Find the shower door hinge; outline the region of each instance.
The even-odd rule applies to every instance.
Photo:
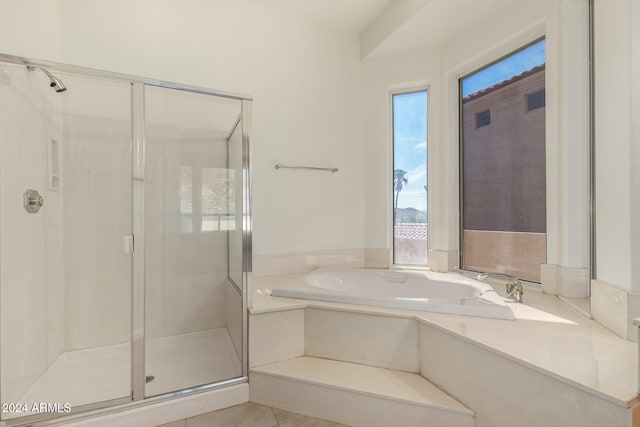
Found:
[[[122,241],[122,252],[125,254],[130,254],[134,252],[134,237],[131,233],[131,235],[127,235],[123,236]]]

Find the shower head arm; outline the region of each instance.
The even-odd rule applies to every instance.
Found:
[[[60,93],[66,91],[67,89],[64,83],[58,78],[52,74],[47,69],[43,67],[27,65],[27,68],[31,71],[38,69],[42,71],[50,80],[50,87],[55,88],[56,92]]]

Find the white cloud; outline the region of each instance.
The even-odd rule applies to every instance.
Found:
[[[426,164],[423,164],[409,171],[407,175],[409,185],[414,184],[418,184],[423,185],[426,183],[427,175]]]
[[[419,143],[414,146],[415,149],[426,149],[427,145],[427,142],[425,141]]]

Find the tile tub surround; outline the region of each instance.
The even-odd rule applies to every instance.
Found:
[[[421,341],[431,348],[421,355],[421,374],[468,406],[475,409],[475,427],[512,426],[517,418],[516,425],[545,427],[552,426],[609,427],[632,427],[633,410],[600,398],[580,388],[574,387],[551,376],[539,374],[536,370],[507,358],[499,357],[486,349],[455,337],[436,328],[421,323]]]
[[[289,280],[291,276],[274,276],[267,278],[257,278],[254,283],[255,294],[252,316],[288,309],[328,309],[342,312],[407,318],[440,331],[459,342],[481,349],[495,359],[525,368],[527,373],[553,380],[550,387],[568,387],[581,393],[614,412],[630,413],[630,408],[637,404],[637,350],[636,345],[621,338],[593,320],[587,319],[557,297],[525,288],[525,304],[511,304],[516,317],[515,322],[474,317],[370,307],[342,304],[271,297],[264,289]],[[429,343],[420,340],[420,353],[429,352]],[[498,292],[504,295],[504,287],[496,285]],[[518,390],[513,390],[512,396],[522,395]],[[539,396],[542,403],[546,402],[543,396]],[[290,335],[289,340],[300,339]],[[470,404],[472,410],[481,411]],[[580,410],[579,405],[571,410]],[[446,384],[436,384],[445,388]],[[347,329],[343,322],[342,328]]]
[[[459,258],[459,252],[457,251],[435,250],[431,249],[428,254],[429,264],[430,268],[434,271],[439,272],[447,272],[455,270],[458,268]]]
[[[392,250],[389,248],[365,248],[365,268],[388,268],[390,265],[392,254]]]
[[[278,275],[300,273],[305,273],[313,270],[318,267],[338,265],[348,267],[363,267],[365,264],[365,249],[361,248],[354,249],[342,249],[284,254],[253,254],[253,271],[254,277],[270,275]]]
[[[592,280],[591,310],[593,318],[620,336],[634,342],[638,340],[637,328],[632,323],[634,319],[640,315],[640,295],[632,293],[628,291],[598,280]]]
[[[571,298],[588,298],[590,290],[589,268],[567,267],[559,265],[542,263],[540,270],[540,276],[541,286],[544,292],[554,295]]]

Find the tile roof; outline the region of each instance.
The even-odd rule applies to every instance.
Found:
[[[499,89],[514,83],[545,69],[545,63],[537,66],[523,72],[510,78],[478,91],[463,97],[463,103],[465,103],[478,98],[482,96],[486,95]]]
[[[427,240],[427,223],[399,223],[394,226],[394,238],[399,239],[414,239]]]

